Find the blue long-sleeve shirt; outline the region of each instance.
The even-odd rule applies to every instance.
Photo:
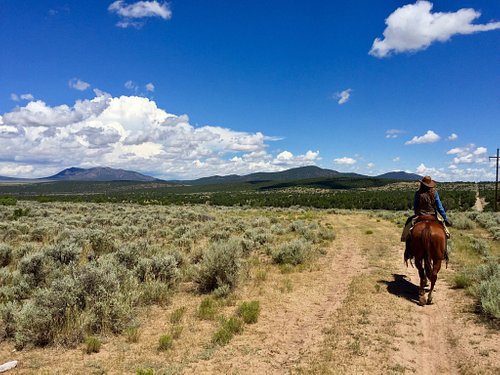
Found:
[[[444,208],[440,199],[439,194],[436,190],[435,197],[435,208],[443,218],[446,222],[447,219],[447,216]],[[414,198],[414,203],[413,207],[416,208],[418,205],[418,192],[416,192]]]

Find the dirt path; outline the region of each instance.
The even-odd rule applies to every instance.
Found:
[[[304,359],[299,373],[370,374],[395,374],[399,373],[432,374],[499,374],[500,360],[497,351],[500,346],[500,336],[498,332],[479,322],[476,314],[471,311],[471,301],[460,291],[452,289],[444,280],[454,273],[452,269],[442,270],[435,291],[433,305],[422,307],[417,305],[418,295],[418,275],[416,269],[405,267],[402,262],[403,246],[398,242],[400,231],[391,223],[358,217],[353,222],[358,224],[350,227],[351,236],[358,236],[357,246],[367,259],[369,267],[353,278],[344,302],[331,316],[327,325],[321,351]]]
[[[476,198],[475,204],[473,208],[473,209],[479,212],[482,212],[484,209],[485,203],[486,205],[485,199],[480,197],[479,188],[479,187],[478,183],[475,184]]]
[[[263,312],[258,323],[233,340],[229,345],[215,352],[210,359],[191,363],[182,373],[191,374],[388,374],[411,373],[426,375],[437,374],[496,374],[500,368],[500,361],[497,351],[500,346],[500,334],[478,321],[471,308],[470,300],[461,291],[453,290],[444,279],[454,273],[452,269],[442,270],[435,292],[433,305],[422,307],[417,305],[418,295],[418,277],[416,269],[405,267],[402,262],[403,248],[399,241],[399,229],[391,223],[360,215],[330,216],[338,236],[316,270],[290,274],[294,287],[289,294],[263,292],[260,296]]]
[[[284,295],[276,293],[260,296],[262,311],[259,323],[232,341],[230,345],[220,350],[208,361],[203,361],[190,365],[184,373],[202,374],[227,373],[283,374],[291,373],[304,356],[319,350],[323,330],[329,318],[344,301],[349,285],[354,277],[360,274],[366,266],[366,262],[361,254],[357,239],[351,234],[348,222],[339,230],[339,218],[333,216],[330,220],[338,234],[327,253],[319,262],[315,270],[291,274],[290,279],[294,283],[293,291]]]

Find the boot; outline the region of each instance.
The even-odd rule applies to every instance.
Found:
[[[412,251],[411,253],[410,241],[408,238],[405,242],[405,246],[404,259],[405,263],[408,264],[408,260],[409,260],[414,257],[413,256]]]

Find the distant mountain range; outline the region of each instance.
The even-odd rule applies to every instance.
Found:
[[[10,182],[19,181],[23,181],[35,183],[35,182],[54,181],[139,181],[146,182],[161,181],[161,180],[137,172],[120,169],[116,169],[107,167],[95,167],[86,169],[73,167],[65,169],[54,175],[43,178],[33,179],[23,179],[0,176],[0,181]]]
[[[210,185],[219,184],[263,182],[266,181],[283,181],[302,180],[320,178],[339,178],[343,177],[356,178],[372,178],[387,179],[405,181],[416,181],[422,178],[422,176],[401,171],[387,173],[377,176],[369,176],[353,173],[345,173],[329,169],[325,169],[315,166],[307,166],[294,168],[279,172],[259,172],[241,176],[239,175],[213,176],[193,180],[175,181],[177,183],[196,185]]]
[[[316,166],[306,166],[302,167],[294,168],[279,172],[261,172],[244,175],[211,176],[192,180],[184,180],[168,181],[171,183],[176,183],[186,185],[205,185],[228,184],[246,183],[270,181],[283,181],[302,180],[318,178],[338,178],[342,177],[357,178],[370,178],[387,179],[403,181],[418,181],[422,176],[401,171],[391,172],[376,176],[369,176],[353,173],[344,173],[333,170],[320,168]],[[74,167],[65,169],[54,175],[38,179],[23,179],[0,176],[0,180],[5,182],[14,181],[39,182],[48,181],[140,181],[145,182],[162,181],[162,180],[133,171],[103,167],[88,168],[88,169]]]

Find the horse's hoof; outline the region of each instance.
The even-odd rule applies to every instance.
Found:
[[[421,306],[424,306],[426,304],[426,300],[425,296],[421,296],[419,299],[419,303],[417,303]]]
[[[427,301],[427,305],[431,305],[433,302],[432,303],[433,299],[432,298],[428,298]]]

